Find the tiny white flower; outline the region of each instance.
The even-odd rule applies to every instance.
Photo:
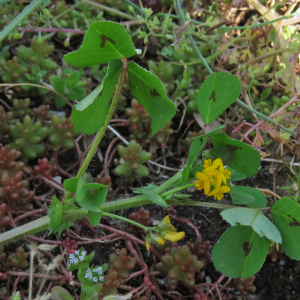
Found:
[[[69,257],[69,259],[74,259],[75,258],[74,254],[70,254]]]
[[[82,261],[86,258],[84,256],[80,256],[78,257],[80,261]]]
[[[102,268],[100,267],[96,268],[92,271],[99,274],[97,275],[101,275],[103,272]]]
[[[74,262],[75,264],[79,262],[80,261],[76,258],[74,258],[73,260],[73,264]]]
[[[85,278],[92,279],[92,273],[90,268],[88,268],[86,272]]]
[[[86,255],[86,251],[82,251],[81,255],[85,256]]]
[[[104,281],[104,277],[102,276],[100,276],[99,279],[100,281]]]
[[[79,250],[76,250],[75,253],[75,255],[79,255]]]
[[[97,277],[93,277],[93,281],[96,282],[98,281],[98,278]]]

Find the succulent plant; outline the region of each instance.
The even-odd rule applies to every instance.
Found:
[[[2,245],[0,245],[0,262],[4,261],[7,257],[7,255],[4,251],[4,246]]]
[[[0,60],[1,77],[2,77],[3,82],[8,83],[20,83],[24,82],[24,76],[22,76],[28,72],[28,67],[25,66],[20,64],[18,60],[18,57],[14,56],[11,60],[6,61],[4,60]],[[21,88],[17,87],[14,89],[19,90]]]
[[[46,121],[50,121],[53,114],[51,113],[50,112],[50,105],[43,105],[38,108],[33,108],[32,111],[34,116],[37,121],[42,123],[44,126]]]
[[[30,65],[35,64],[45,69],[49,70],[56,69],[58,66],[49,56],[53,53],[54,49],[54,45],[50,45],[45,41],[43,37],[34,36],[31,42],[31,46],[30,47],[26,47],[22,45],[17,48],[17,50],[18,58]]]
[[[149,139],[155,139],[155,140],[159,146],[160,145],[164,144],[165,140],[166,140],[167,136],[172,135],[174,132],[174,130],[170,128],[171,124],[171,121],[169,121],[165,126],[156,133],[155,134],[154,136],[150,134],[148,136]]]
[[[19,172],[12,176],[6,174],[2,175],[1,179],[2,187],[0,187],[0,202],[8,204],[15,210],[23,210],[28,211],[33,210],[33,206],[31,202],[33,197],[34,193],[33,191],[28,191],[28,185],[29,185],[28,181],[22,181],[23,173]]]
[[[8,144],[14,149],[19,150],[22,154],[22,159],[25,163],[29,159],[33,159],[43,154],[46,150],[45,145],[41,143],[46,136],[48,132],[48,128],[41,126],[43,125],[39,122],[34,123],[30,116],[26,115],[23,120],[23,123],[16,121],[14,125],[10,125],[10,132],[12,137],[13,143]]]
[[[283,254],[284,252],[282,248],[281,244],[278,244],[272,241],[270,244],[270,246],[267,254],[274,263],[277,259],[279,254]]]
[[[33,173],[33,174],[38,175],[40,175],[47,178],[47,179],[52,180],[53,178],[54,175],[55,177],[58,173],[57,171],[58,169],[55,163],[55,159],[53,157],[49,162],[47,158],[42,158],[44,159],[38,159],[38,165],[34,166]]]
[[[112,253],[109,258],[110,268],[108,269],[108,273],[105,277],[105,281],[102,287],[100,297],[117,293],[117,289],[120,285],[124,283],[126,279],[128,279],[130,275],[129,271],[134,269],[136,263],[136,259],[127,254],[127,248],[123,248],[119,251],[119,255]]]
[[[71,239],[68,236],[65,241],[62,241],[61,245],[66,248],[68,248],[68,254],[72,254],[76,252],[75,251],[76,249],[77,251],[78,245],[76,241]]]
[[[203,241],[202,237],[200,236],[198,236],[194,244],[187,242],[188,246],[189,246],[192,253],[197,256],[198,260],[199,260],[207,264],[211,262],[211,252],[213,248],[213,246],[210,241]]]
[[[52,86],[56,91],[64,96],[70,100],[81,100],[86,95],[86,91],[83,87],[87,82],[85,78],[82,81],[80,72],[70,67],[64,69],[60,77],[54,75],[50,76],[50,82]],[[61,96],[57,95],[55,97],[55,102],[58,109],[62,107],[67,103]]]
[[[140,208],[138,212],[131,213],[129,216],[129,220],[130,219],[145,226],[149,227],[153,225],[153,220],[150,216],[150,211],[142,208]],[[141,232],[144,232],[144,230],[136,226],[131,226],[132,231],[133,230],[137,230]]]
[[[131,102],[131,108],[126,108],[125,112],[128,117],[129,117],[127,122],[130,124],[135,124],[139,122],[143,122],[144,123],[148,122],[149,123],[151,117],[147,112],[143,106],[135,99],[132,99]]]
[[[249,291],[250,292],[255,292],[256,289],[254,285],[253,286],[254,279],[255,281],[255,276],[251,276],[245,279],[239,278],[235,278],[234,277],[233,282],[238,290],[240,291],[241,295],[247,295]]]
[[[197,300],[214,300],[214,298],[209,297],[206,295],[201,291],[201,293],[195,293],[194,296],[194,298],[192,299]]]
[[[24,248],[21,246],[16,249],[15,253],[9,254],[6,259],[3,266],[6,269],[14,271],[18,271],[20,267],[21,268],[26,268],[29,266],[29,262],[27,260],[28,256],[29,258],[29,253],[25,252]]]
[[[22,156],[22,152],[15,150],[17,149],[13,149],[8,145],[2,146],[4,145],[0,144],[0,176],[1,176],[5,173],[14,174],[22,170],[25,165],[24,163],[19,161],[17,163],[16,160],[18,159]]]
[[[49,140],[52,145],[51,150],[55,151],[59,151],[62,148],[71,149],[75,147],[75,142],[71,139],[79,134],[72,124],[72,119],[70,116],[67,120],[65,117],[60,117],[56,114],[53,114],[51,120],[51,124],[53,125],[49,127]]]
[[[202,261],[198,261],[196,256],[191,254],[190,249],[188,245],[185,245],[177,248],[172,248],[170,252],[163,256],[160,263],[156,264],[156,269],[164,275],[167,274],[168,282],[168,286],[170,290],[175,290],[178,284],[178,281],[181,280],[186,287],[191,288],[195,287],[195,282],[194,273],[204,267],[204,263]]]
[[[10,122],[13,118],[13,113],[11,112],[5,112],[5,111],[3,107],[4,106],[0,106],[0,141],[3,141],[6,134],[9,133],[9,120]]]
[[[140,145],[135,140],[131,140],[126,148],[123,146],[118,146],[118,151],[121,157],[122,161],[114,170],[114,174],[118,176],[124,175],[130,181],[135,181],[135,174],[144,177],[149,176],[149,169],[145,166],[141,165],[151,159],[152,154],[148,152],[140,150]]]
[[[10,221],[10,217],[6,216],[5,216],[7,209],[7,205],[4,203],[3,202],[0,206],[0,229],[4,228],[9,225]],[[0,250],[0,262],[1,260],[1,256],[2,258],[1,253],[1,247]]]
[[[15,99],[13,101],[13,108],[12,110],[14,118],[19,118],[21,121],[26,115],[30,115],[32,114],[32,110],[29,107],[30,103],[30,99],[28,98],[24,99],[25,100],[19,99],[21,100]]]
[[[96,179],[96,183],[103,184],[103,185],[107,185],[108,187],[107,199],[108,198],[110,198],[112,196],[113,190],[112,186],[111,177],[109,176],[100,177],[100,175],[97,175]]]

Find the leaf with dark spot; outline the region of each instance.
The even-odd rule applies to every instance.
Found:
[[[284,197],[280,199],[275,203],[271,207],[271,215],[275,225],[278,229],[282,237],[282,246],[285,253],[287,255],[291,258],[296,260],[300,260],[300,206],[297,202],[293,201],[290,197]]]
[[[251,250],[252,244],[253,243],[245,242],[243,244],[243,249],[246,253],[245,252],[245,256],[248,256]]]
[[[109,38],[103,34],[100,34],[100,36],[102,40],[102,43],[101,41],[100,47],[103,48],[105,47],[105,42],[108,41],[114,44],[116,44],[114,40]]]
[[[212,100],[214,103],[216,100],[216,96],[214,91],[213,89],[210,100]]]
[[[159,96],[159,94],[155,88],[151,91],[150,92],[150,93],[152,97]]]
[[[300,222],[298,221],[294,218],[289,215],[289,218],[290,216],[293,220],[293,222],[289,222],[289,225],[290,227],[295,226],[300,226]]]

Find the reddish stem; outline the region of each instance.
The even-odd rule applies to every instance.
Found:
[[[77,29],[69,29],[51,28],[18,28],[18,30],[25,32],[56,32],[54,33],[62,32],[66,33],[81,34],[85,34],[85,31],[84,31]]]
[[[190,222],[186,219],[177,217],[178,216],[173,215],[169,213],[169,216],[173,219],[178,221],[183,222],[189,225],[195,232],[197,237],[201,236],[200,235],[200,233],[198,229]]]
[[[24,218],[25,218],[29,216],[31,216],[37,213],[42,213],[47,211],[44,209],[37,209],[32,211],[31,211],[23,214],[15,218],[14,217],[14,221],[15,223]]]
[[[106,176],[109,176],[108,167],[108,162],[109,154],[112,149],[113,145],[119,140],[119,137],[115,137],[110,143],[108,147],[105,155],[104,164],[104,171]]]

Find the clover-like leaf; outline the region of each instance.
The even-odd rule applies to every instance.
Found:
[[[200,114],[205,124],[208,124],[215,120],[220,114],[232,104],[236,101],[240,94],[241,90],[241,84],[237,76],[234,76],[226,72],[212,73],[204,82],[199,90],[197,97],[197,103]]]
[[[80,49],[64,56],[64,60],[74,67],[89,67],[93,65],[107,63],[111,60],[116,59],[128,58],[136,54],[132,41],[130,37],[123,26],[117,23],[106,21],[99,21],[91,24],[87,31]]]
[[[279,200],[271,206],[271,214],[275,224],[279,230],[282,236],[282,247],[286,255],[295,260],[300,260],[300,205],[288,197],[284,197]]]
[[[221,237],[219,241],[215,245],[212,252],[212,260],[216,269],[228,277],[236,278],[240,277],[244,279],[257,273],[264,263],[269,247],[269,240],[265,237],[261,237],[249,226],[238,225],[228,229]]]
[[[104,78],[101,84],[82,100],[77,104],[76,104],[72,114],[72,122],[75,128],[80,132],[88,134],[93,134],[99,130],[104,124],[109,111],[111,96],[113,92],[115,86],[118,80],[123,65],[121,61],[117,60],[113,60],[109,62],[108,67],[107,73]]]
[[[176,113],[177,109],[173,102],[167,97],[165,89],[159,78],[152,74],[148,71],[133,62],[128,63],[128,74],[130,91],[134,98],[142,104],[147,111],[151,115],[152,135],[165,126]]]
[[[221,216],[234,227],[238,223],[247,226],[251,226],[253,229],[260,237],[265,236],[269,239],[277,243],[281,243],[282,239],[279,231],[275,225],[262,213],[260,209],[249,208],[242,207],[234,208],[225,210],[221,212]]]

